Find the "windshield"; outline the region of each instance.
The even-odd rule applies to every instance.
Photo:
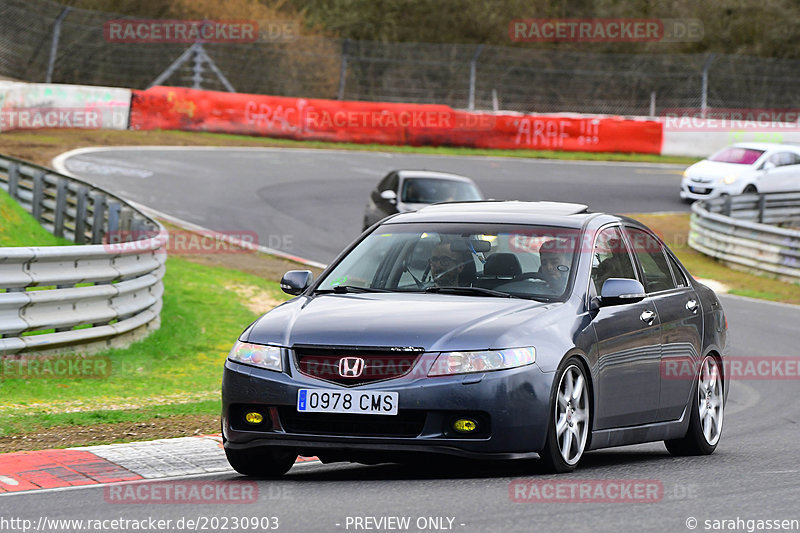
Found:
[[[577,230],[564,228],[500,224],[446,224],[415,223],[411,224],[389,224],[379,228],[362,241],[321,281],[316,291],[352,292],[377,291],[408,292],[450,292],[480,296],[518,297],[547,300],[560,299],[565,295],[579,236]]]
[[[403,181],[401,200],[406,203],[423,203],[430,204],[440,202],[471,201],[481,200],[482,196],[475,186],[468,182],[430,178],[410,178]]]
[[[724,149],[716,154],[709,158],[709,161],[737,164],[750,165],[754,163],[764,152],[763,150],[759,150],[747,148],[735,147],[730,147]]]

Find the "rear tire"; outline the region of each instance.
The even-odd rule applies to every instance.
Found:
[[[268,478],[280,477],[290,470],[298,455],[290,450],[265,446],[261,447],[244,449],[233,449],[225,448],[225,453],[228,461],[232,468],[241,474],[248,476]]]
[[[723,425],[724,405],[724,394],[722,377],[717,359],[712,356],[705,356],[694,385],[690,407],[690,421],[686,435],[681,439],[665,440],[665,445],[670,454],[677,456],[709,455],[715,450],[720,438]]]
[[[564,473],[573,471],[577,466],[589,442],[591,405],[591,394],[588,378],[578,357],[570,357],[562,366],[556,377],[555,385],[551,394],[550,413],[545,446],[540,455],[545,471],[552,473]]]

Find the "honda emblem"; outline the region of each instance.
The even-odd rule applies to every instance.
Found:
[[[340,376],[350,378],[358,378],[363,373],[365,365],[364,359],[356,357],[344,357],[339,360],[338,369]]]

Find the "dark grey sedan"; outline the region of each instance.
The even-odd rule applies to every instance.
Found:
[[[411,460],[429,453],[484,459],[538,458],[548,471],[571,472],[587,450],[661,440],[672,455],[711,454],[720,440],[727,387],[723,367],[728,322],[714,291],[695,281],[661,240],[644,225],[625,217],[588,212],[585,205],[540,202],[479,202],[438,205],[392,217],[364,233],[313,282],[309,271],[289,271],[280,283],[284,291],[298,296],[267,313],[243,332],[224,365],[222,427],[225,451],[233,468],[246,475],[269,476],[285,474],[299,455],[319,457],[323,462],[346,461],[369,463]]]

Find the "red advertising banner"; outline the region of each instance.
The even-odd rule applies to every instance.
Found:
[[[614,152],[661,153],[663,125],[657,121],[611,118],[479,113],[459,111],[443,105],[408,104],[293,98],[194,90],[185,88],[155,87],[144,91],[133,91],[130,122],[130,129],[173,129],[191,131],[206,131],[309,140],[406,145],[463,146],[487,148]]]

